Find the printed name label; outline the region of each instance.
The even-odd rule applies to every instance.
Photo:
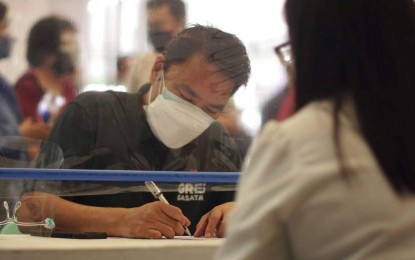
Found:
[[[180,201],[203,201],[204,199],[204,195],[206,191],[206,183],[181,183],[178,187],[178,191],[179,195],[177,196],[177,200]]]

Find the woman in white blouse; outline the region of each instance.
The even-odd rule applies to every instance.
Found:
[[[296,73],[296,114],[282,123],[268,123],[248,153],[240,183],[236,206],[230,217],[224,246],[218,252],[217,259],[415,259],[415,54],[415,5],[413,0],[287,0],[285,9],[294,58],[294,66]]]

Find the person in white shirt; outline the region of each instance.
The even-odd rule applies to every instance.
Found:
[[[412,114],[415,110],[415,4],[413,0],[348,0],[287,0],[285,10],[294,58],[297,114],[283,122],[269,122],[249,151],[239,185],[235,208],[230,215],[226,232],[227,239],[218,252],[217,259],[415,259],[415,118]]]

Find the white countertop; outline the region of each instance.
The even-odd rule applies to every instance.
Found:
[[[224,239],[214,238],[208,239],[188,237],[177,237],[173,239],[137,239],[115,238],[111,237],[106,239],[72,239],[58,238],[36,237],[28,235],[0,235],[0,260],[6,260],[11,259],[16,260],[31,259],[38,260],[53,259],[64,260],[68,259],[85,260],[97,259],[101,260],[112,259],[110,260],[120,259],[124,260],[131,259],[150,259],[152,260],[163,259],[173,260],[178,259],[182,260],[199,259],[197,260],[211,259],[219,246],[223,243]]]

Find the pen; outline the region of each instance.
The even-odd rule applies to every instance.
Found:
[[[163,194],[153,181],[145,181],[145,184],[150,191],[156,199],[157,199],[167,204],[169,204],[169,203],[165,198]],[[185,232],[188,236],[191,236],[191,234],[188,228],[184,226]]]

